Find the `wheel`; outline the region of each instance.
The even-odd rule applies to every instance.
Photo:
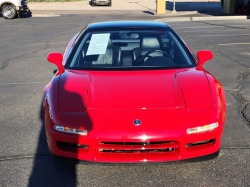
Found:
[[[16,10],[14,6],[10,4],[5,4],[7,5],[3,5],[1,9],[2,14],[5,19],[12,19],[16,18],[17,14]]]
[[[113,6],[112,5],[112,1],[110,1],[109,7]]]
[[[91,6],[94,7],[95,5],[93,0],[91,2]]]

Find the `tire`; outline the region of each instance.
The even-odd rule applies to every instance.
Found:
[[[94,7],[95,5],[93,1],[93,0],[91,2],[91,6]]]
[[[5,4],[7,5],[3,5],[1,9],[2,16],[6,19],[12,19],[16,18],[17,14],[16,10],[14,6],[10,4]]]
[[[109,7],[113,6],[112,5],[112,1],[110,1]]]

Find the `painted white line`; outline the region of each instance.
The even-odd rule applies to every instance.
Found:
[[[32,17],[36,18],[43,17],[58,17],[61,15],[54,14],[50,13],[52,14],[32,14]]]
[[[247,53],[244,52],[240,54],[245,55],[246,55],[250,56],[250,53],[246,52]]]
[[[228,43],[226,44],[217,44],[220,45],[250,45],[250,43]]]
[[[250,53],[246,52],[247,53],[244,52],[240,54],[245,55],[246,55],[250,56]]]
[[[226,27],[224,26],[196,26],[192,27],[177,27],[174,29],[185,28],[205,28],[218,27]]]
[[[195,21],[193,22],[200,21],[204,21],[221,20],[247,20],[248,18],[248,16],[210,16],[206,17],[172,17],[160,19],[153,20],[156,21],[158,21],[167,23],[169,22],[186,21]]]
[[[45,82],[24,82],[22,83],[0,83],[0,86],[7,85],[19,85],[30,84],[34,84],[47,83]]]
[[[239,26],[246,27],[250,27],[250,25],[225,25],[221,26],[201,26],[187,27],[176,27],[175,29],[190,28],[196,28],[194,29],[201,28],[212,28],[216,27],[214,28],[219,27],[241,27]]]
[[[223,31],[221,32],[228,31],[235,31],[239,32],[242,31],[241,28],[233,29],[223,28],[223,30],[201,30],[187,31],[182,31],[185,32],[203,32],[216,31]]]
[[[230,36],[249,36],[250,34],[225,34],[223,35],[198,35],[201,37],[214,36],[227,36],[225,37]]]
[[[182,31],[185,32],[218,32],[222,30],[196,30],[194,31]]]

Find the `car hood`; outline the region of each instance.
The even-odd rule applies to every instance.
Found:
[[[204,72],[195,68],[189,68],[191,69],[171,70],[154,70],[132,71],[91,71],[67,70],[61,75],[59,85],[59,109],[66,111],[83,111],[87,109],[113,109],[117,110],[122,109],[166,109],[187,108],[191,109],[204,108],[208,108],[212,106],[212,100],[208,81]]]

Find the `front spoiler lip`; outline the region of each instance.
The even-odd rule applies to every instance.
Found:
[[[188,163],[201,162],[211,160],[217,158],[219,155],[220,149],[214,153],[198,157],[180,160],[173,161],[149,162],[98,162],[92,161],[80,160],[72,158],[64,157],[53,154],[50,150],[50,155],[53,159],[53,160],[65,163],[75,164],[94,165],[108,165],[113,166],[117,165],[122,166],[132,166],[151,165],[162,165],[178,163]]]

